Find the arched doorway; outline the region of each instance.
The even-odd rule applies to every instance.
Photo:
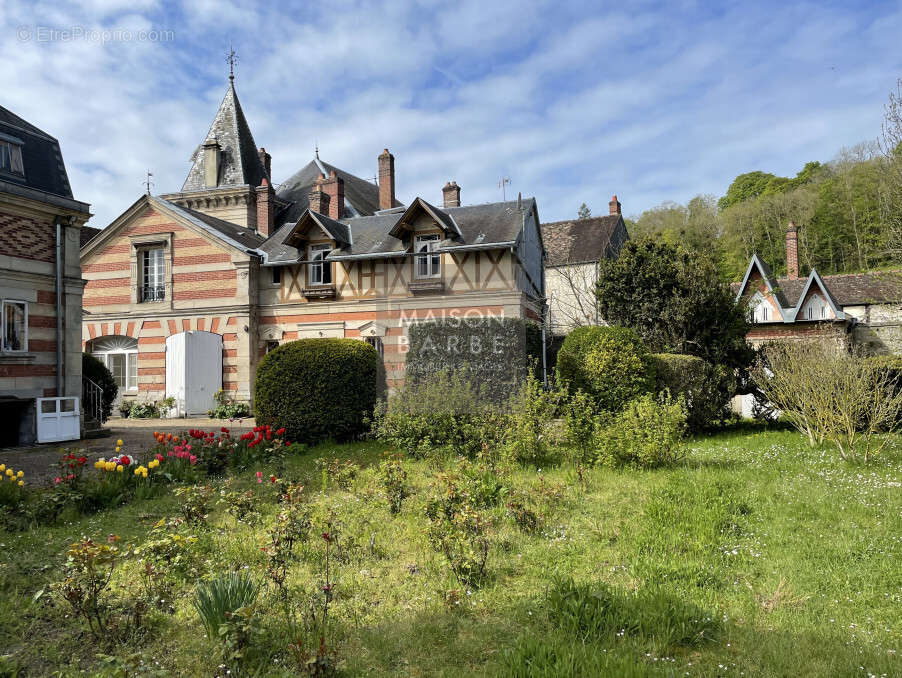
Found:
[[[107,336],[90,341],[87,346],[88,352],[105,364],[110,371],[119,388],[116,400],[114,404],[114,412],[124,398],[133,398],[137,396],[138,388],[138,342],[135,338],[124,336]]]

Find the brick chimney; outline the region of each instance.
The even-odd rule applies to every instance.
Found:
[[[271,178],[271,155],[267,153],[264,147],[260,147],[258,152],[261,162],[265,169],[267,177]]]
[[[443,196],[443,207],[460,207],[460,188],[455,181],[448,181],[442,190]]]
[[[257,231],[267,238],[273,233],[274,209],[274,192],[267,178],[263,177],[261,184],[256,190],[257,226]]]
[[[622,216],[621,204],[618,200],[616,194],[612,196],[612,199],[609,203],[609,214],[613,216]]]
[[[329,209],[327,216],[333,219],[341,219],[344,215],[344,182],[342,178],[338,176],[335,170],[331,170],[328,178],[323,181],[322,189],[329,197],[328,209]]]
[[[330,196],[322,189],[325,181],[325,176],[321,173],[309,195],[309,209],[314,212],[324,215],[329,215]]]
[[[203,144],[204,169],[204,182],[206,188],[212,188],[218,185],[218,178],[221,152],[221,148],[216,137],[211,135]]]
[[[380,209],[389,209],[393,207],[395,200],[395,184],[394,157],[387,148],[378,156],[379,206]]]
[[[787,274],[790,279],[797,279],[799,276],[798,259],[798,231],[794,222],[790,221],[786,233],[786,254]]]

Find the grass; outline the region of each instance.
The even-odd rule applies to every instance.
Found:
[[[507,488],[530,499],[541,520],[535,532],[520,531],[502,502],[484,511],[492,522],[486,581],[477,589],[462,588],[427,540],[425,509],[430,482],[448,460],[407,462],[414,493],[393,516],[375,480],[382,445],[367,443],[323,447],[289,461],[283,475],[305,482],[316,535],[329,525],[342,549],[333,563],[334,597],[329,608],[344,676],[902,676],[902,441],[895,440],[888,453],[868,466],[843,464],[830,449],[809,449],[798,434],[786,431],[739,430],[690,441],[686,461],[675,467],[650,471],[590,469],[581,486],[572,467],[515,468],[505,480]],[[16,665],[27,675],[179,675],[214,675],[220,660],[218,645],[206,637],[193,603],[198,579],[236,570],[248,572],[260,586],[260,636],[243,675],[298,675],[286,649],[293,640],[263,579],[265,536],[279,507],[250,471],[238,484],[260,492],[261,523],[247,525],[218,508],[193,546],[197,575],[176,577],[172,614],[149,615],[146,627],[125,644],[98,647],[58,599],[34,595],[61,577],[65,546],[82,535],[101,539],[114,532],[136,546],[146,540],[154,522],[177,514],[176,498],[170,495],[21,534],[0,534],[0,656],[0,677]],[[301,547],[301,559],[292,565],[289,582],[298,598],[316,595],[322,583],[323,550],[315,538]],[[363,467],[349,491],[327,482],[313,461],[319,457],[351,459]],[[113,579],[118,596],[125,596],[140,578],[138,562],[130,562]]]

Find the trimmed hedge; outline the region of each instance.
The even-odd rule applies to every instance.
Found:
[[[567,336],[557,356],[557,369],[558,381],[572,392],[582,390],[592,397],[598,407],[603,410],[618,412],[630,401],[653,390],[655,386],[655,364],[644,343],[635,331],[621,327],[585,326],[576,329]]]
[[[478,389],[478,397],[496,403],[504,403],[518,389],[519,385],[532,370],[540,378],[542,350],[541,329],[534,323],[525,319],[511,318],[482,317],[478,318],[452,318],[412,324],[408,329],[409,345],[406,366],[406,377],[414,383],[421,383],[436,373],[455,373]]]
[[[375,349],[366,342],[354,339],[318,338],[293,341],[282,345],[267,354],[258,366],[255,387],[254,410],[257,424],[286,428],[286,438],[294,442],[314,443],[329,439],[340,441],[354,437],[365,430],[364,418],[372,412],[382,387],[381,380],[385,378],[381,360]]]
[[[683,396],[687,411],[687,424],[690,431],[696,432],[710,427],[726,417],[726,408],[736,389],[736,379],[728,368],[714,365],[696,356],[680,354],[652,354],[656,369],[656,388],[659,393],[667,389],[674,398]]]
[[[119,388],[110,371],[101,361],[91,354],[83,353],[82,360],[82,375],[97,384],[102,389],[102,413],[103,423],[108,420],[112,412],[112,407],[118,393]]]

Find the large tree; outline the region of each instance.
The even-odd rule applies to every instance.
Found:
[[[642,238],[628,241],[617,258],[601,262],[597,287],[599,314],[608,323],[634,328],[654,351],[695,355],[712,363],[739,369],[746,369],[755,355],[744,337],[749,328],[745,306],[736,303],[728,285],[723,283],[714,257],[697,249],[671,244],[655,238]]]

